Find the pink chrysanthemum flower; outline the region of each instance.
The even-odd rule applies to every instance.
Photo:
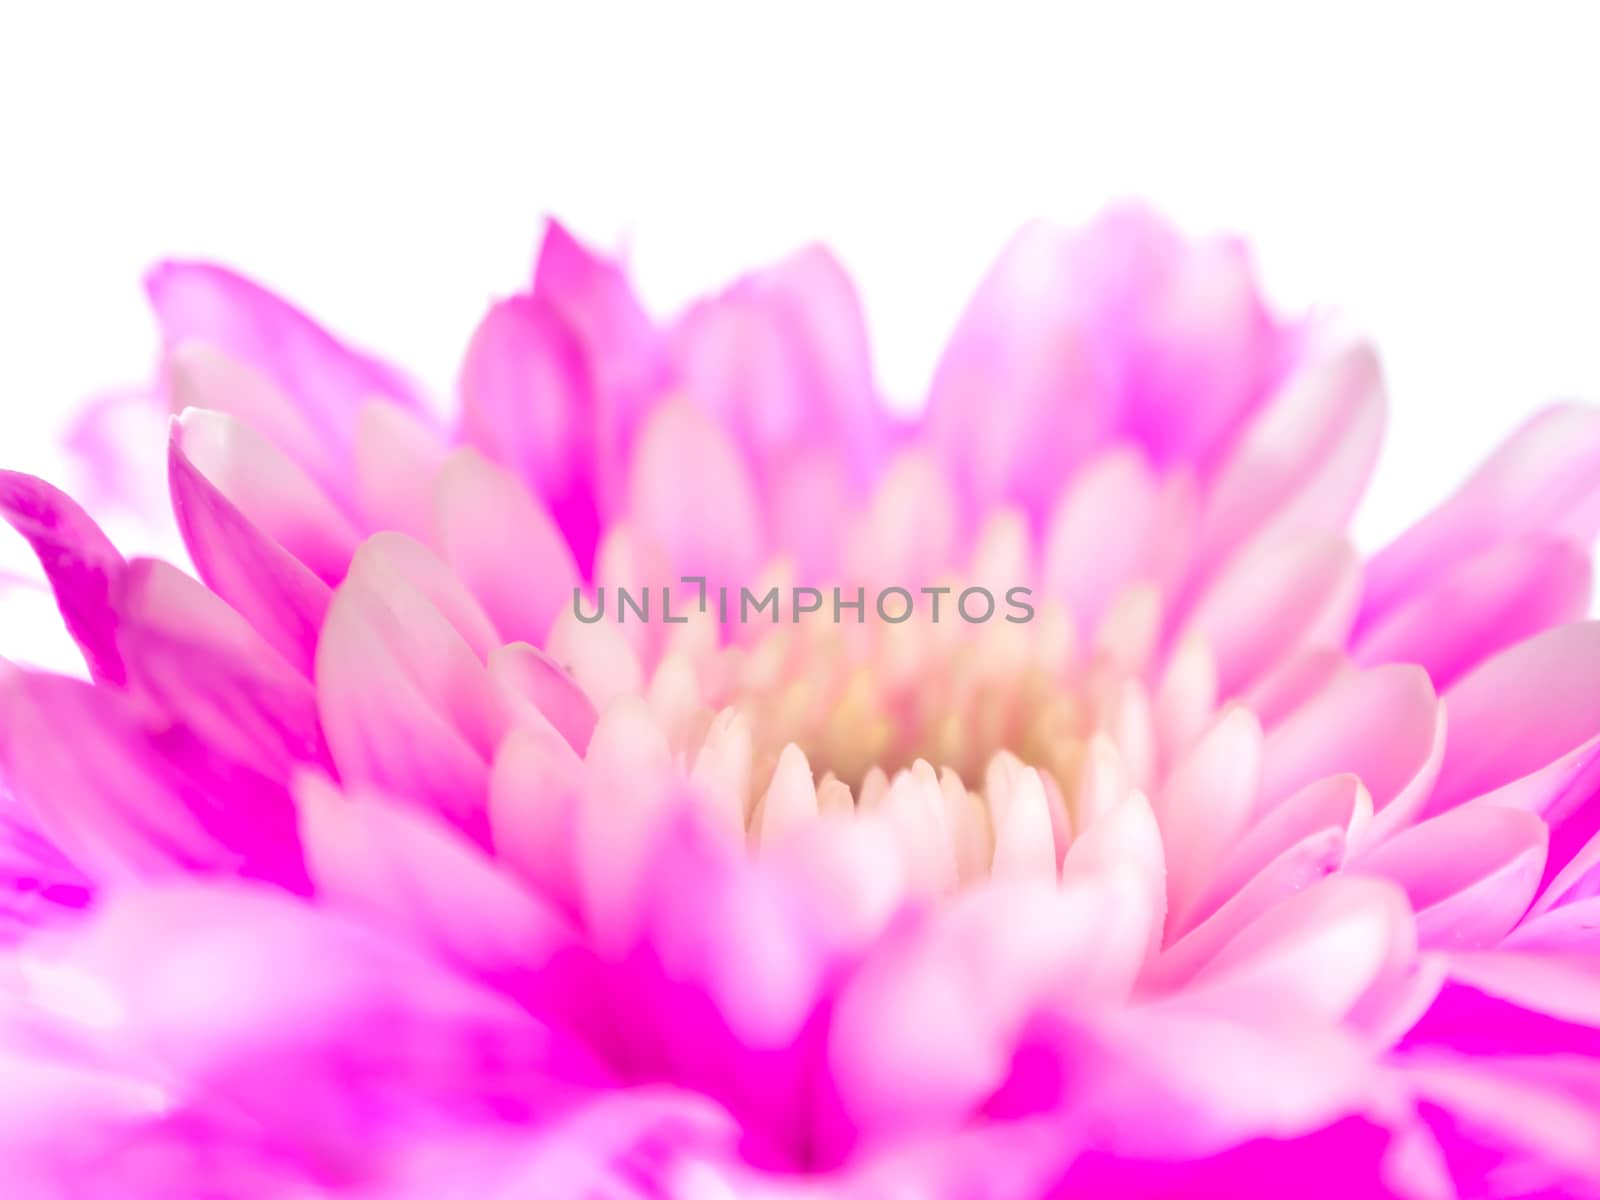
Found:
[[[660,323],[640,309],[622,271],[551,225],[530,290],[493,306],[466,350],[457,417],[443,425],[401,372],[353,350],[259,287],[215,266],[167,264],[148,281],[163,335],[171,500],[194,570],[122,556],[72,500],[30,476],[5,476],[0,507],[36,550],[93,681],[6,667],[0,679],[0,871],[5,947],[0,997],[0,1152],[11,1195],[39,1198],[861,1197],[1590,1195],[1600,1174],[1600,626],[1586,622],[1589,540],[1600,524],[1600,414],[1570,407],[1537,417],[1438,510],[1367,562],[1341,534],[1377,453],[1386,402],[1372,351],[1324,321],[1287,322],[1266,308],[1238,245],[1195,241],[1130,208],[1075,234],[1030,227],[1006,250],[959,321],[920,417],[901,421],[881,406],[853,288],[827,253],[810,249]]]

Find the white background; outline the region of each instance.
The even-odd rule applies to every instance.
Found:
[[[142,378],[151,361],[152,332],[137,284],[143,268],[166,254],[219,257],[285,291],[353,340],[391,355],[446,391],[461,346],[489,299],[525,282],[542,213],[555,213],[601,244],[627,245],[644,296],[659,310],[814,236],[830,241],[860,281],[886,387],[913,404],[968,290],[1013,227],[1035,213],[1080,220],[1116,196],[1145,195],[1193,228],[1231,228],[1251,237],[1272,292],[1286,304],[1345,308],[1380,339],[1391,383],[1392,421],[1378,483],[1356,525],[1360,541],[1372,546],[1436,499],[1522,417],[1554,396],[1600,397],[1600,30],[1590,5],[1110,5],[1060,9],[803,6],[267,4],[70,4],[4,0],[0,35],[0,461],[62,476],[53,440],[76,400],[98,387]]]

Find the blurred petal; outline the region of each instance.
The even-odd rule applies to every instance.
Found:
[[[115,619],[108,597],[123,566],[122,557],[91,518],[70,498],[42,480],[16,472],[0,471],[0,513],[29,543],[48,577],[64,622],[82,651],[94,678],[110,684],[122,684],[126,675],[115,642]]]

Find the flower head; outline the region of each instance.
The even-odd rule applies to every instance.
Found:
[[[194,569],[121,555],[77,504],[39,479],[6,475],[0,509],[37,551],[91,680],[8,667],[0,678],[0,881],[5,882],[4,1158],[31,1196],[270,1196],[856,1196],[1588,1194],[1600,1177],[1600,797],[1600,625],[1587,623],[1588,542],[1600,524],[1600,416],[1576,407],[1538,416],[1440,508],[1365,562],[1342,533],[1377,455],[1386,401],[1375,355],[1344,329],[1270,311],[1236,242],[1191,240],[1143,209],[1123,208],[1078,233],[1033,225],[1007,248],[958,322],[921,414],[904,419],[882,405],[852,284],[826,251],[810,248],[662,321],[641,309],[622,270],[551,224],[529,290],[494,305],[471,339],[448,420],[401,371],[349,347],[260,287],[213,265],[166,264],[148,279],[163,338],[172,509]]]

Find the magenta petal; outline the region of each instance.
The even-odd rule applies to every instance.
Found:
[[[384,399],[411,407],[423,408],[417,390],[396,369],[346,347],[304,314],[256,284],[224,268],[210,264],[169,262],[155,268],[145,283],[169,350],[191,341],[206,342],[268,377],[300,410],[307,423],[331,436],[336,446],[346,448],[351,444],[358,410],[372,399]]]
[[[504,1121],[533,1121],[572,1099],[571,1089],[600,1081],[592,1061],[509,999],[449,970],[422,950],[340,914],[264,889],[190,883],[129,891],[107,903],[81,934],[56,946],[48,964],[55,976],[73,979],[112,1006],[118,1044],[193,1085],[170,1093],[160,1118],[198,1131],[229,1117],[271,1132],[275,1153],[297,1172],[319,1173],[338,1163],[341,1179],[352,1186],[423,1130],[442,1131],[476,1100]],[[122,1132],[142,1146],[160,1127],[148,1125]]]
[[[1353,656],[1360,663],[1415,662],[1427,669],[1438,689],[1446,688],[1476,663],[1550,627],[1581,619],[1588,608],[1592,572],[1587,554],[1570,543],[1538,538],[1525,538],[1501,543],[1462,561],[1416,589],[1380,617],[1371,621],[1354,641]]]
[[[0,759],[10,786],[35,814],[40,825],[71,859],[100,881],[205,870],[239,871],[299,886],[303,880],[287,797],[282,788],[224,758],[182,726],[146,726],[136,705],[120,693],[57,676],[13,669],[0,683]]]
[[[88,515],[65,494],[33,476],[3,470],[0,474],[0,514],[28,540],[48,577],[66,625],[81,649],[94,679],[111,684],[122,684],[126,675],[115,642],[116,619],[109,602],[110,591],[123,567],[122,556]]]
[[[314,649],[330,597],[329,588],[303,564],[249,521],[188,459],[175,436],[169,447],[169,470],[174,511],[186,545],[199,574],[208,586],[242,614],[287,661],[309,675]]]

